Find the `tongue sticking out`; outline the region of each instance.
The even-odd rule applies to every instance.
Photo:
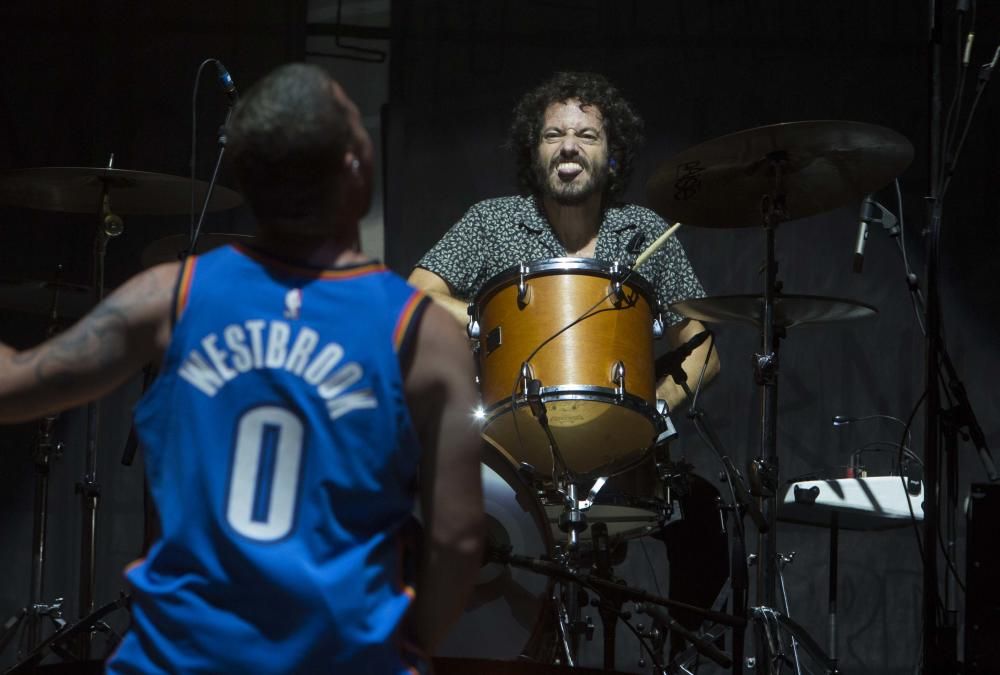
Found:
[[[563,162],[558,165],[557,172],[560,179],[564,181],[570,181],[572,180],[583,171],[583,168],[579,163],[573,162]]]

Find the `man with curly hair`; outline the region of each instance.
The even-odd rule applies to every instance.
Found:
[[[463,325],[467,320],[467,306],[492,277],[521,262],[567,256],[609,261],[630,259],[627,249],[636,243],[650,245],[667,227],[653,211],[621,202],[642,137],[643,122],[608,79],[593,73],[560,72],[525,95],[515,107],[509,145],[516,155],[521,196],[492,199],[475,204],[418,263],[408,279],[450,311]],[[669,305],[680,300],[704,296],[704,290],[676,237],[659,249],[638,272],[652,284],[662,308],[668,346],[676,348],[704,330],[702,324],[668,311]],[[704,341],[681,365],[688,377],[695,382],[707,357],[706,383],[720,371],[717,353]],[[657,394],[673,409],[685,400],[685,392],[669,375],[657,382]]]

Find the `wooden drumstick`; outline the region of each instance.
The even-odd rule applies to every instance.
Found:
[[[668,229],[638,256],[631,269],[636,269],[649,259],[655,251],[659,249],[682,225],[679,221]]]

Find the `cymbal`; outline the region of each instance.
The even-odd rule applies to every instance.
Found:
[[[878,309],[860,302],[839,298],[804,295],[779,295],[775,297],[774,314],[776,325],[785,328],[806,324],[860,319],[875,316]],[[711,323],[742,323],[759,326],[763,316],[763,297],[759,295],[732,295],[709,297],[683,301],[671,305],[671,310],[685,317]]]
[[[762,225],[761,198],[775,189],[772,159],[781,159],[787,220],[794,220],[860,201],[864,195],[882,188],[907,168],[914,156],[913,146],[904,136],[888,128],[860,122],[819,120],[778,124],[741,131],[714,139],[685,150],[662,164],[646,185],[650,206],[670,222],[679,221],[690,225],[710,227],[749,227]]]
[[[178,234],[161,238],[146,246],[141,255],[141,263],[143,268],[148,268],[162,263],[177,262],[180,258],[180,254],[187,249],[190,239],[187,234]],[[228,244],[248,243],[255,239],[251,236],[242,234],[212,233],[203,233],[199,235],[197,246],[197,253],[204,253],[221,246]]]
[[[58,292],[57,307],[57,317],[75,319],[81,317],[95,305],[93,290],[87,286],[63,282],[41,281],[0,281],[0,309],[40,315],[49,315],[52,310],[53,300]]]
[[[177,215],[189,213],[191,208],[191,179],[166,174],[109,168],[83,167],[41,167],[0,171],[0,204],[51,211],[73,213],[100,213],[102,191],[105,185],[109,188],[112,212],[121,215]],[[242,203],[242,196],[235,191],[216,184],[208,210],[215,211],[230,209]],[[207,190],[207,182],[195,181],[195,198],[196,210],[200,208]]]

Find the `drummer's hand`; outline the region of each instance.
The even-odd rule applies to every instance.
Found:
[[[425,292],[439,305],[448,311],[448,313],[455,317],[463,328],[467,325],[469,317],[468,312],[468,303],[454,297],[448,284],[443,278],[427,269],[415,266],[407,280],[411,285]]]
[[[707,356],[708,360],[703,382],[703,386],[709,382],[719,373],[721,366],[717,349],[712,349],[709,357],[709,351],[712,341],[706,340],[692,351],[690,355],[682,362],[681,366],[688,378],[687,385],[693,392],[697,386],[700,373]],[[693,319],[687,319],[682,322],[667,329],[665,335],[670,349],[675,349],[706,329],[702,323]],[[676,410],[687,398],[684,389],[669,376],[657,383],[656,397],[667,401],[669,411]]]
[[[93,400],[111,391],[148,362],[158,360],[169,341],[171,302],[178,269],[178,263],[156,266],[132,278],[68,330],[31,349],[19,351],[4,345],[0,349],[0,424],[25,421]]]

